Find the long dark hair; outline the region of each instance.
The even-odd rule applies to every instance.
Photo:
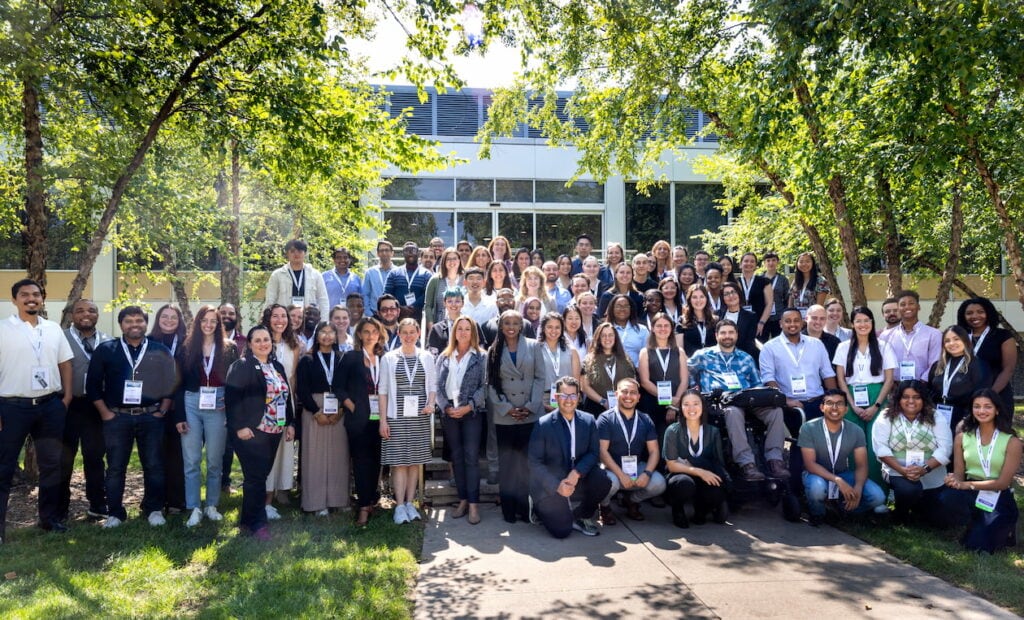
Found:
[[[856,306],[851,312],[851,323],[858,314],[862,314],[868,317],[871,322],[871,329],[868,335],[868,346],[870,357],[870,368],[872,376],[882,373],[883,359],[875,329],[875,320],[872,312],[869,308],[862,306]],[[855,332],[851,339],[845,367],[845,377],[851,377],[854,373],[854,363],[858,350],[858,336]]]
[[[700,400],[701,404],[701,414],[700,423],[702,426],[708,423],[708,414],[709,408],[704,396],[698,389],[692,388],[688,388],[682,395],[680,399],[680,408],[682,405],[682,399],[689,395],[697,396]],[[685,428],[686,424],[685,417],[680,410],[678,421],[681,427]]]
[[[487,364],[488,377],[499,396],[504,396],[501,377],[501,366],[502,356],[506,346],[506,340],[501,327],[503,321],[507,318],[518,318],[521,324],[519,337],[522,341],[522,325],[524,320],[522,314],[515,310],[511,309],[505,311],[499,316],[498,323],[498,334],[488,352],[488,366]]]
[[[625,299],[630,309],[630,314],[626,322],[636,328],[638,324],[637,310],[630,296],[622,293],[619,293],[614,295],[607,305],[605,316],[602,320],[615,325],[614,314],[613,310],[616,303],[621,299]]]
[[[301,349],[299,341],[291,327],[291,321],[288,307],[275,303],[265,308],[262,314],[260,324],[266,327],[273,337],[273,331],[270,324],[271,315],[275,309],[280,308],[284,310],[286,314],[286,327],[282,335],[282,340],[290,349]]]
[[[383,325],[377,319],[370,317],[364,317],[357,322],[354,331],[353,349],[358,352],[364,351],[360,336],[359,335],[363,328],[368,325],[373,326],[378,332],[379,337],[373,351],[370,351],[371,354],[379,357],[385,353],[384,341],[386,340],[387,332]]]
[[[561,329],[561,333],[557,343],[560,350],[565,351],[567,348],[567,340],[565,334],[565,323],[562,315],[555,312],[548,312],[541,318],[539,325],[540,332],[538,335],[538,340],[546,344],[546,339],[545,328],[548,323],[554,321],[559,323]]]
[[[154,316],[154,322],[148,337],[159,341],[170,346],[174,336],[177,336],[178,343],[184,344],[186,336],[186,326],[184,316],[181,310],[177,307],[170,304],[166,304],[158,309]],[[171,310],[177,315],[178,321],[178,327],[174,334],[164,333],[160,327],[159,323],[161,315],[167,310]]]
[[[935,411],[931,396],[931,391],[927,383],[915,379],[900,381],[896,386],[890,401],[890,405],[886,411],[885,415],[887,419],[894,420],[903,413],[900,408],[900,402],[904,394],[908,390],[915,390],[922,399],[922,408],[919,414],[919,418],[923,423],[934,426],[935,422],[934,411]]]
[[[803,273],[794,264],[794,279],[793,288],[802,292],[806,284],[811,287],[812,301],[814,304],[815,292],[819,276],[819,271],[814,253],[808,252],[804,252],[798,256],[797,262],[799,262],[799,258],[807,255],[811,261],[811,267],[808,278],[810,280],[809,284],[805,283]],[[802,298],[797,301],[803,302]]]
[[[698,291],[704,294],[706,301],[703,318],[705,325],[709,330],[713,330],[716,322],[717,318],[714,312],[711,308],[710,295],[706,287],[698,282],[696,282],[687,289],[686,296],[686,306],[683,310],[681,323],[684,328],[689,328],[693,327],[697,324],[691,299],[693,292]]]
[[[497,289],[507,288],[515,290],[512,284],[511,274],[507,265],[502,260],[493,260],[488,264],[487,272],[485,290],[488,295],[493,295]],[[494,281],[492,276],[493,270],[496,266],[501,266],[505,273],[504,282],[499,283]],[[542,288],[544,284],[542,280]]]
[[[217,309],[211,305],[203,305],[196,313],[191,326],[188,337],[184,344],[184,362],[186,368],[200,368],[203,364],[203,349],[204,335],[201,328],[201,323],[207,314],[212,312],[217,318],[217,324],[213,335],[214,345],[214,370],[223,377],[226,370],[225,350],[229,347],[234,347],[234,342],[225,339],[222,322]]]
[[[994,420],[995,427],[999,432],[1008,434],[1015,437],[1017,436],[1016,432],[1013,427],[1012,412],[1006,410],[1003,401],[999,394],[990,388],[983,388],[974,392],[971,398],[970,404],[970,408],[963,420],[962,425],[962,431],[966,433],[975,431],[980,426],[973,414],[973,406],[975,401],[980,398],[986,398],[990,400],[996,408],[997,414]]]
[[[566,321],[565,321],[567,313],[571,311],[575,312],[580,318],[580,327],[577,331],[575,336],[577,345],[585,345],[586,341],[585,330],[583,326],[583,314],[575,305],[571,304],[566,306],[561,315],[563,320],[563,336],[565,336],[565,327]]]
[[[338,333],[336,327],[331,323],[326,321],[322,321],[316,325],[312,338],[312,346],[308,354],[312,356],[320,351],[320,346],[318,339],[321,332],[325,329],[332,329],[335,333],[335,342],[331,347],[333,351],[338,352]]]
[[[973,297],[962,302],[958,308],[957,313],[957,324],[964,329],[970,334],[972,330],[966,319],[966,310],[969,305],[978,305],[983,309],[986,315],[986,326],[993,328],[997,327],[998,319],[998,314],[994,305],[988,298],[982,297]]]

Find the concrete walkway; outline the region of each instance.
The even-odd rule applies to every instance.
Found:
[[[415,593],[415,618],[655,618],[881,618],[1016,618],[1011,613],[898,560],[861,541],[829,527],[818,528],[785,522],[776,511],[749,507],[723,525],[710,524],[682,530],[671,525],[669,510],[643,507],[648,520],[638,523],[621,518],[618,525],[603,528],[600,537],[586,537],[576,532],[565,540],[552,539],[541,526],[505,523],[497,506],[482,508],[483,522],[476,526],[449,517],[449,509],[434,510],[426,526],[423,555]]]

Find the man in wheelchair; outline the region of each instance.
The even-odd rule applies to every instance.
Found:
[[[762,385],[756,364],[749,354],[736,348],[738,331],[735,323],[727,318],[716,323],[717,345],[698,350],[688,361],[689,372],[698,380],[702,393],[737,391]],[[782,408],[775,406],[751,407],[748,412],[735,405],[726,405],[722,409],[731,446],[732,456],[746,482],[757,482],[765,480],[765,476],[756,465],[755,457],[747,439],[746,426],[746,415],[751,414],[765,424],[764,454],[769,476],[776,479],[789,480],[790,474],[783,461],[783,446],[787,433]]]

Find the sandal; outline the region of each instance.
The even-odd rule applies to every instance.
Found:
[[[366,527],[372,512],[372,507],[363,507],[359,509],[358,519],[354,525],[361,527]]]
[[[468,509],[468,505],[466,501],[461,501],[455,510],[452,514],[452,519],[458,519],[463,517],[467,515]]]

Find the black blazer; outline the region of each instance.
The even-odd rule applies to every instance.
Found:
[[[340,363],[344,355],[335,351],[333,382],[328,386],[326,375],[320,363],[319,352],[303,355],[299,361],[296,373],[296,399],[307,412],[316,413],[320,410],[312,394],[329,392],[338,395],[343,380]],[[330,358],[328,355],[325,363],[329,363]],[[339,405],[342,400],[339,396]]]
[[[341,403],[349,399],[355,404],[355,411],[346,412],[343,418],[343,423],[350,437],[363,433],[370,421],[370,397],[367,385],[366,372],[363,362],[363,352],[353,350],[345,353],[342,357],[335,375],[336,393]],[[387,380],[381,376],[381,381]]]
[[[565,422],[560,413],[556,410],[541,417],[532,431],[528,449],[528,459],[530,474],[530,492],[535,502],[556,493],[560,481],[566,477],[572,467],[571,458],[564,440]],[[598,465],[599,451],[599,441],[596,420],[591,414],[578,410],[575,414],[576,450],[577,457],[574,469],[582,476],[586,476]]]
[[[266,382],[259,361],[254,358],[241,358],[233,363],[228,370],[225,389],[225,400],[227,423],[229,430],[234,433],[243,428],[249,428],[255,431],[262,419],[266,405]],[[291,398],[286,398],[286,419],[288,425],[294,425],[294,411]],[[280,363],[274,359],[271,363],[287,384],[287,374]]]

